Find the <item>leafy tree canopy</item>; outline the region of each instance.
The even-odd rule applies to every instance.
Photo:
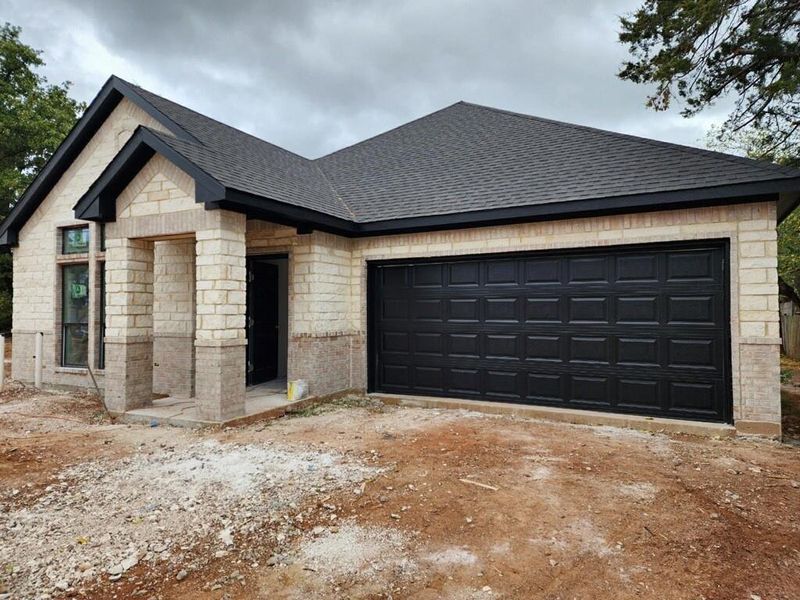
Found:
[[[40,52],[24,44],[20,39],[20,28],[7,23],[0,27],[0,218],[4,218],[10,209],[48,159],[67,135],[85,106],[69,97],[69,81],[58,85],[49,84],[44,76],[37,73],[36,69],[44,65]]]
[[[735,97],[735,107],[718,133],[721,138],[738,135],[748,130],[759,132],[761,147],[767,153],[797,146],[800,136],[800,0],[646,0],[641,8],[631,15],[621,18],[620,41],[628,46],[633,59],[624,63],[618,76],[633,82],[653,85],[654,89],[646,104],[657,110],[667,110],[676,98],[682,103],[684,116],[692,116],[723,97]]]
[[[49,84],[44,76],[37,73],[36,69],[44,65],[40,52],[20,42],[20,28],[7,23],[0,27],[0,219],[5,218],[11,208],[69,132],[85,106],[69,97],[69,81],[58,85]],[[10,254],[0,254],[0,332],[7,332],[11,327],[12,266]]]

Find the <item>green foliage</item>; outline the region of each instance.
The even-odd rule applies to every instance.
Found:
[[[691,116],[727,96],[735,97],[735,107],[718,133],[721,137],[739,134],[747,130],[758,131],[767,151],[797,147],[800,124],[800,0],[646,0],[641,8],[631,15],[621,18],[620,41],[628,46],[633,59],[624,63],[618,76],[636,83],[654,85],[646,104],[656,110],[666,110],[676,98],[684,104],[683,116]]]
[[[35,69],[44,65],[40,52],[22,43],[19,38],[21,29],[7,23],[0,28],[0,133],[0,218],[5,217],[13,204],[22,194],[72,128],[78,116],[86,106],[70,98],[68,94],[70,84],[50,85],[44,77],[36,73]]]
[[[800,211],[794,210],[778,227],[778,272],[780,278],[800,295]]]
[[[775,148],[769,135],[754,131],[728,137],[721,142],[718,135],[712,130],[708,144],[712,148],[722,150],[734,150],[754,159],[765,160],[786,166],[800,167],[800,146],[795,146],[780,148]],[[783,220],[778,227],[778,273],[781,280],[788,285],[800,296],[800,207]]]
[[[7,23],[0,28],[0,219],[5,218],[9,211],[69,132],[85,106],[69,97],[69,82],[56,85],[49,84],[46,78],[37,73],[36,69],[44,65],[40,52],[20,42],[20,28]],[[8,254],[0,257],[0,333],[11,328],[11,262]]]

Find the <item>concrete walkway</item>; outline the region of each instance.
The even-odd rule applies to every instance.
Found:
[[[282,379],[248,387],[246,391],[244,415],[222,422],[204,420],[199,417],[194,398],[167,397],[153,400],[152,405],[126,412],[118,417],[120,421],[132,423],[145,423],[153,425],[170,425],[184,427],[196,427],[233,425],[255,420],[276,418],[285,414],[289,409],[301,407],[308,399],[301,400],[293,403],[288,401],[286,391],[286,380]]]

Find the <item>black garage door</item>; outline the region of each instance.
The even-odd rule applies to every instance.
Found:
[[[730,414],[727,246],[720,241],[697,244],[651,245],[576,252],[534,253],[369,264],[370,389],[381,392],[478,399],[728,422]]]

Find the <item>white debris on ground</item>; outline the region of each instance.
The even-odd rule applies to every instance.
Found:
[[[224,552],[236,544],[236,538],[272,525],[276,539],[284,540],[299,503],[305,499],[355,485],[381,472],[332,452],[274,444],[236,445],[208,441],[177,448],[165,445],[119,460],[82,463],[60,472],[42,496],[23,508],[13,505],[14,489],[0,497],[0,564],[5,570],[13,597],[35,597],[44,592],[65,592],[85,586],[100,575],[114,580],[138,564],[152,565],[166,561],[180,566],[187,552],[211,539],[211,551]]]
[[[643,502],[648,502],[654,500],[657,493],[658,489],[655,485],[649,482],[636,482],[618,485],[618,491],[624,495]]]
[[[397,530],[372,526],[368,527],[358,525],[350,520],[335,528],[327,531],[315,538],[303,541],[298,551],[298,557],[305,567],[312,569],[330,581],[334,581],[356,577],[360,580],[373,579],[377,577],[384,577],[395,580],[412,574],[418,570],[417,565],[407,557],[407,551],[410,540],[406,534]]]
[[[425,555],[425,561],[441,566],[465,566],[472,565],[478,562],[478,557],[470,551],[461,547],[451,547]]]

